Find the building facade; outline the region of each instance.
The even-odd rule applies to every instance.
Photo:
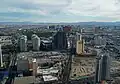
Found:
[[[23,35],[22,35],[19,40],[19,43],[20,51],[23,52],[27,51],[27,36]]]
[[[32,35],[32,42],[33,50],[35,51],[39,51],[40,47],[40,38],[36,35]]]
[[[56,33],[53,40],[54,46],[54,48],[59,50],[66,49],[67,49],[68,45],[67,42],[67,38],[65,32],[60,31]]]
[[[83,54],[84,52],[84,44],[85,42],[83,38],[82,40],[82,35],[78,33],[77,32],[76,39],[76,53],[79,54]]]

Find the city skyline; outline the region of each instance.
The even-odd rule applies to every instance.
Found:
[[[19,0],[2,0],[0,4],[0,22],[28,22],[26,21],[31,22],[87,22],[91,21],[104,22],[116,21],[120,21],[119,18],[120,16],[119,9],[120,11],[119,7],[120,1],[118,0],[98,0],[100,1],[94,0],[38,0],[23,0],[25,1]]]

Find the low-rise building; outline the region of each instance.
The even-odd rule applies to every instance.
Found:
[[[2,46],[7,45],[11,45],[12,43],[12,36],[0,36],[0,43]]]

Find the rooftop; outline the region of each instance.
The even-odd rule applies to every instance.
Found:
[[[14,84],[28,84],[36,82],[35,81],[35,76],[29,76],[25,77],[16,77],[14,81]]]
[[[59,73],[57,72],[60,70],[53,68],[55,67],[50,67],[52,68],[44,69],[37,69],[37,73],[40,74],[46,75],[53,74]]]
[[[55,81],[56,80],[57,82],[58,78],[57,77],[50,75],[47,75],[43,76],[44,81],[47,81],[45,82],[50,81]]]

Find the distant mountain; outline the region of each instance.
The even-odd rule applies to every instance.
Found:
[[[119,26],[120,24],[120,22],[75,22],[71,23],[45,23],[48,24],[61,24],[74,25],[89,25],[102,26]]]
[[[41,23],[43,22],[39,23],[27,22],[0,22],[0,26],[2,24],[6,25],[4,24],[12,25],[10,24],[18,25],[16,24],[21,25],[23,24],[24,25],[37,24],[42,24],[40,25],[46,24],[44,25],[51,24],[60,24],[73,25],[90,25],[103,26],[119,26],[120,24],[120,22],[80,22],[66,23],[63,22],[59,23]]]
[[[78,24],[85,25],[100,25],[98,26],[102,25],[100,26],[106,26],[111,25],[109,26],[116,25],[116,26],[120,25],[120,22],[78,22]]]
[[[35,24],[31,22],[0,22],[0,24],[6,25],[4,24],[8,25],[7,24],[9,25],[14,24],[16,25],[19,24],[17,25],[22,24]]]

